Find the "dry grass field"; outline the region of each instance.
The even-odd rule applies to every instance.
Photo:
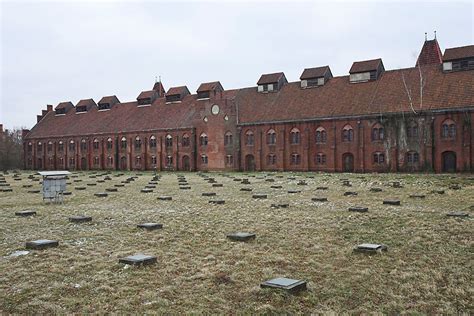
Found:
[[[268,173],[163,173],[152,193],[139,192],[153,177],[152,173],[109,174],[111,179],[93,186],[86,185],[106,177],[103,173],[74,173],[67,188],[73,195],[66,196],[64,204],[45,204],[40,193],[27,193],[33,189],[40,189],[40,183],[27,178],[31,173],[23,172],[16,181],[11,173],[3,176],[13,192],[0,192],[0,313],[28,314],[110,313],[286,313],[351,312],[474,314],[473,257],[474,176],[470,175],[447,175]],[[295,295],[283,291],[260,288],[260,282],[276,277],[285,277],[308,280],[308,290]],[[159,259],[155,265],[139,267],[120,264],[118,259],[136,253],[154,255]],[[12,256],[16,251],[25,250],[25,242],[38,239],[59,240],[59,247],[42,250],[32,250],[26,255]],[[365,242],[386,244],[389,252],[372,255],[353,253],[354,246]],[[235,231],[248,231],[258,234],[251,242],[231,242],[225,235]],[[93,196],[134,175],[139,177],[104,198]],[[163,230],[147,231],[136,227],[143,222],[162,222]],[[93,222],[78,224],[67,221],[71,215],[92,215]],[[177,175],[184,175],[191,190],[179,190]],[[34,209],[38,214],[30,217],[15,216],[15,211]],[[471,215],[466,218],[452,218],[445,215],[452,211],[462,211]],[[368,213],[348,212],[350,206],[368,206]],[[401,206],[383,205],[383,199],[399,199]],[[204,177],[213,177],[223,187],[213,187]],[[208,204],[213,198],[226,200],[224,205]],[[255,193],[266,193],[269,199],[252,199]],[[157,196],[172,195],[173,201],[159,201]],[[327,197],[328,202],[312,202],[312,197]],[[287,208],[271,208],[274,203],[290,204]],[[348,179],[353,187],[343,186],[341,179]],[[358,192],[358,196],[343,196],[346,191]],[[393,188],[392,181],[399,181],[403,188]],[[205,192],[216,192],[216,197],[201,196]],[[410,198],[411,194],[424,194],[426,198]],[[248,178],[250,185],[234,180]],[[381,188],[382,192],[370,192],[373,187]],[[75,190],[76,186],[86,186],[84,191]],[[252,188],[252,192],[240,191],[243,187]],[[444,194],[433,193],[433,190],[444,190]],[[327,186],[328,190],[316,190],[320,186]],[[306,181],[307,185],[297,185],[300,180]],[[457,183],[461,189],[449,188]],[[287,190],[301,190],[295,194]]]

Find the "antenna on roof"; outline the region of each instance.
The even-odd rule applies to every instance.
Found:
[[[434,32],[434,38],[436,41],[437,38],[436,33],[436,29]]]
[[[425,41],[427,41],[427,32],[425,32]]]

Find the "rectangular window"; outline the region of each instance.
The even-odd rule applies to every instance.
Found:
[[[197,98],[200,99],[206,99],[210,97],[210,91],[201,91],[203,92],[198,92]]]
[[[98,109],[101,110],[105,110],[110,109],[110,104],[108,103],[99,103],[98,105]]]
[[[175,94],[177,95],[167,95],[166,98],[166,102],[175,102],[180,101],[181,97],[179,94]]]

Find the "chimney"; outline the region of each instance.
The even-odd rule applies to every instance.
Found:
[[[0,124],[0,133],[3,133],[3,124]]]
[[[42,110],[42,116],[44,116],[48,113],[47,110]]]
[[[39,123],[43,117],[42,115],[37,115],[37,123]]]
[[[49,105],[48,103],[47,107],[47,111],[48,113],[52,111],[53,109],[53,105]]]

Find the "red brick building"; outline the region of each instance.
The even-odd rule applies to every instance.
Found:
[[[451,172],[473,171],[474,167],[474,128],[474,45],[447,49],[442,54],[436,39],[425,41],[414,68],[386,70],[381,59],[354,62],[347,76],[334,77],[329,66],[304,69],[299,81],[288,82],[283,73],[263,74],[254,87],[226,91],[219,82],[202,83],[194,95],[184,86],[170,88],[166,93],[160,81],[151,90],[141,92],[134,102],[120,102],[116,96],[103,97],[98,103],[91,99],[80,100],[75,106],[70,102],[62,102],[54,108],[50,104],[37,119],[38,123],[24,137],[25,169],[128,170],[269,170],[375,172],[420,171]]]

